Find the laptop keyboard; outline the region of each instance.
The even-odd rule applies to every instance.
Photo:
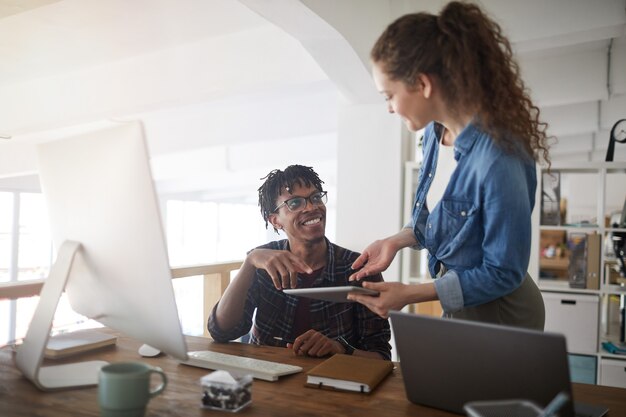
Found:
[[[189,359],[180,363],[192,366],[215,370],[223,370],[241,375],[250,374],[253,378],[271,381],[275,381],[281,376],[297,373],[302,371],[302,367],[275,362],[210,351],[193,351],[188,353]]]

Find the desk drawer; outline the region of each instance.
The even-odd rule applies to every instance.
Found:
[[[566,336],[568,352],[574,353],[595,354],[598,348],[598,329],[599,297],[596,295],[590,295],[552,292],[543,292],[546,314],[545,330],[564,334]]]
[[[601,358],[601,366],[600,385],[603,385],[617,387],[626,388],[626,360],[611,359]]]

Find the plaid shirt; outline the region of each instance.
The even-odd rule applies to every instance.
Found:
[[[217,325],[215,318],[216,304],[208,321],[208,330],[215,341],[222,342],[236,339],[250,332],[250,343],[275,346],[284,346],[284,342],[275,340],[274,337],[291,338],[298,298],[276,290],[271,279],[265,270],[257,269],[254,282],[248,291],[242,321],[229,331],[223,331]],[[310,326],[332,340],[342,335],[353,347],[361,350],[379,352],[385,359],[390,359],[391,348],[389,341],[391,336],[389,322],[359,303],[336,303],[310,299]],[[359,254],[333,244],[327,240],[327,262],[323,271],[315,280],[312,287],[342,286],[349,285],[348,277],[354,272],[350,267]],[[258,248],[278,250],[289,250],[288,239],[269,243]],[[383,281],[382,275],[378,274],[367,279],[371,281]],[[299,285],[302,277],[298,277]]]

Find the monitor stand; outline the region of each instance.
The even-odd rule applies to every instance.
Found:
[[[97,385],[99,369],[108,362],[103,361],[93,361],[51,366],[41,366],[50,334],[53,319],[61,296],[66,284],[75,254],[81,249],[81,243],[72,241],[65,241],[61,246],[56,260],[51,268],[50,273],[43,286],[40,295],[40,299],[27,332],[23,343],[18,347],[16,355],[16,364],[19,370],[41,390],[49,390]]]

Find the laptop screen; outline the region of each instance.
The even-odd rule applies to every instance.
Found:
[[[563,335],[475,322],[437,318],[391,311],[390,316],[397,348],[407,396],[410,402],[464,414],[463,406],[468,402],[519,399],[530,400],[543,409],[559,392],[565,392],[572,399],[572,394],[567,356],[566,341]],[[568,401],[558,414],[563,417],[571,417],[575,415],[572,401]]]

